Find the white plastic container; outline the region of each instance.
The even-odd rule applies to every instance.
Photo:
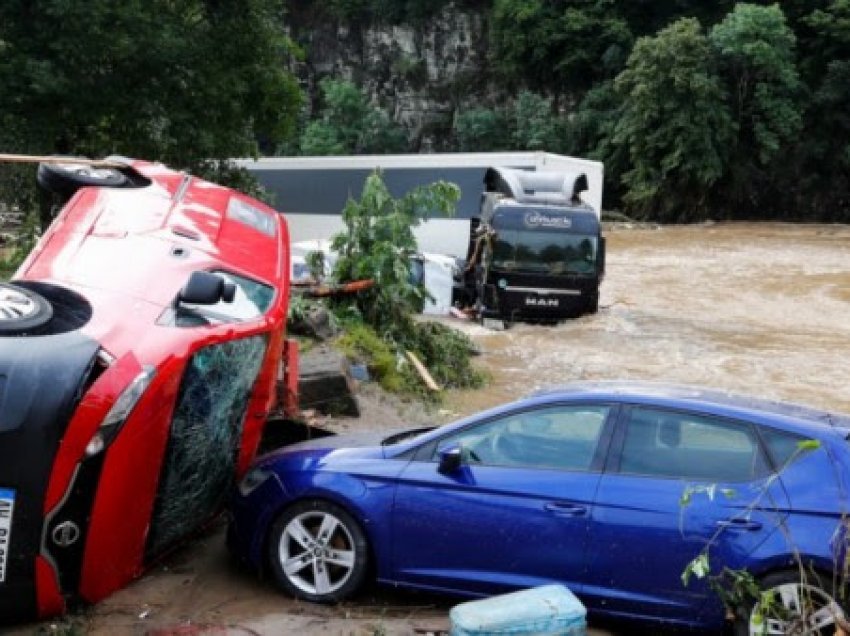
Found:
[[[514,635],[545,635],[584,636],[586,632],[586,609],[570,590],[561,585],[548,585],[476,601],[467,602],[454,607],[450,610],[451,636]]]

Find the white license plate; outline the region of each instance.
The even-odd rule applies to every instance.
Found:
[[[5,582],[6,574],[6,568],[9,558],[9,549],[15,498],[15,490],[0,488],[0,583]]]

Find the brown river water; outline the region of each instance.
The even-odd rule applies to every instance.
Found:
[[[524,395],[534,390],[578,380],[632,379],[702,385],[769,398],[796,401],[831,410],[850,412],[848,376],[850,369],[850,226],[729,223],[638,229],[609,227],[606,277],[601,287],[600,312],[551,327],[517,324],[503,332],[465,324],[464,329],[486,351],[481,361],[494,377],[487,389],[451,400],[455,411],[466,413]]]

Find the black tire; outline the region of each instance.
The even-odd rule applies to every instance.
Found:
[[[586,313],[590,314],[594,314],[598,313],[599,307],[599,293],[595,292],[590,298],[587,304],[586,309]]]
[[[47,323],[53,317],[53,309],[50,303],[38,293],[13,284],[0,283],[0,335],[22,335]]]
[[[806,569],[804,581],[801,570],[790,570],[769,574],[759,581],[762,590],[775,590],[778,599],[782,598],[780,587],[789,590],[793,585],[797,590],[797,597],[806,612],[788,612],[786,602],[779,601],[787,609],[770,611],[761,621],[778,621],[772,625],[778,627],[782,625],[790,626],[792,621],[799,620],[795,624],[800,631],[788,631],[787,633],[819,635],[831,635],[835,633],[835,624],[827,619],[825,624],[810,625],[806,622],[814,620],[815,613],[821,610],[820,616],[829,617],[836,608],[847,616],[846,605],[837,599],[832,589],[831,579]],[[764,633],[765,623],[753,622],[755,603],[751,602],[747,607],[741,609],[734,626],[735,636],[747,636]],[[769,630],[765,633],[779,633]],[[786,599],[790,597],[786,591]]]
[[[298,502],[285,509],[273,524],[269,536],[267,555],[270,568],[278,585],[288,594],[304,600],[320,603],[336,603],[349,597],[361,587],[367,573],[368,545],[363,530],[350,514],[339,506],[325,500],[313,499]],[[325,523],[335,524],[329,536],[323,537],[321,533]],[[309,535],[297,541],[292,534],[299,534],[298,522]],[[284,561],[289,563],[288,574],[284,566]]]
[[[123,187],[129,184],[129,179],[119,170],[112,168],[97,168],[83,164],[63,163],[40,163],[37,172],[37,183],[46,190],[66,198],[71,196],[82,187],[90,186],[111,187]]]

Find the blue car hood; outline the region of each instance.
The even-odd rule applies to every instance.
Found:
[[[387,433],[370,432],[358,434],[333,435],[305,441],[283,447],[263,455],[256,460],[256,464],[284,463],[297,462],[303,466],[304,462],[318,461],[331,455],[349,458],[381,458],[385,456],[381,441],[387,437]]]

